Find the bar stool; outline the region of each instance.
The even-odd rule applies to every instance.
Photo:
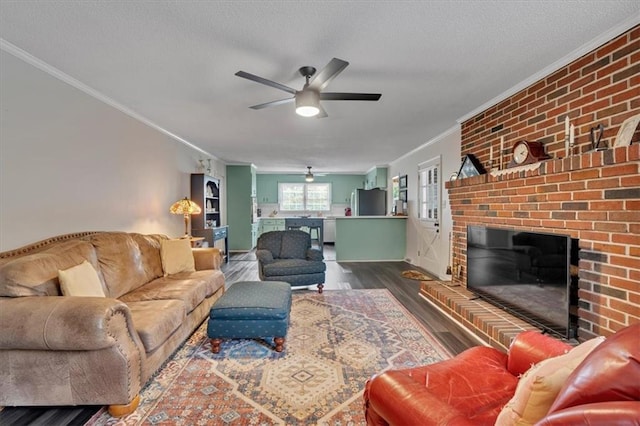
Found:
[[[311,237],[311,239],[312,245],[315,240],[317,242],[321,251],[322,251],[323,247],[323,242],[321,234],[321,227],[319,226],[309,226],[309,231],[308,231]],[[315,235],[314,237],[314,233],[315,231]]]

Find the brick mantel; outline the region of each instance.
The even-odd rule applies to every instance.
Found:
[[[612,146],[620,124],[627,118],[640,113],[640,27],[636,27],[520,92],[462,123],[462,155],[473,154],[484,164],[498,153],[501,139],[505,139],[505,158],[514,142],[522,139],[542,141],[553,159],[542,161],[537,169],[495,175],[487,174],[446,183],[453,220],[453,283],[466,286],[466,225],[481,225],[568,235],[579,240],[580,249],[579,276],[579,338],[584,339],[597,335],[609,335],[626,325],[640,321],[640,142],[640,133],[636,132],[631,145],[591,152],[588,134],[591,127],[604,123],[607,146]],[[578,135],[574,155],[567,156],[564,145],[564,120],[567,115],[576,126]]]
[[[454,272],[460,266],[460,274],[453,277],[453,282],[466,286],[466,225],[479,225],[564,234],[579,239],[580,249],[579,298],[580,338],[588,338],[590,334],[608,334],[632,322],[640,321],[640,143],[627,147],[621,147],[606,151],[593,152],[558,160],[545,161],[535,170],[498,176],[487,174],[446,183],[454,222],[453,244]]]

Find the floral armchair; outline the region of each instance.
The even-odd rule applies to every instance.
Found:
[[[259,237],[257,243],[256,255],[258,259],[260,279],[264,281],[283,281],[289,283],[291,287],[317,285],[319,293],[322,293],[325,280],[326,265],[321,251],[311,247],[311,238],[308,233],[298,230],[266,232]]]

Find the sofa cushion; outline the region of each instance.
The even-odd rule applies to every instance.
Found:
[[[268,264],[263,264],[263,272],[264,276],[280,276],[295,275],[319,273],[325,272],[326,268],[326,264],[321,261],[308,261],[304,259],[281,259]]]
[[[443,405],[452,407],[467,416],[471,424],[493,424],[501,409],[514,394],[518,379],[506,370],[507,355],[493,348],[479,346],[468,349],[451,359],[417,368],[407,370],[415,381],[424,384],[430,395],[440,400]]]
[[[146,273],[141,262],[142,255],[139,247],[131,234],[120,232],[105,232],[90,236],[88,239],[94,246],[97,254],[98,261],[103,274],[108,297],[118,298],[148,282]]]
[[[290,231],[282,233],[282,243],[279,257],[283,259],[306,259],[307,250],[310,246],[310,236],[308,233],[301,231]]]
[[[640,346],[640,323],[636,323],[621,330],[609,337],[588,355],[580,365],[569,376],[550,409],[549,414],[570,407],[585,404],[612,401],[640,401]]]
[[[205,295],[207,298],[225,286],[225,277],[221,270],[201,270],[203,271],[187,272],[183,272],[162,278],[163,282],[173,283],[171,282],[188,281],[193,286],[201,286],[205,288]]]
[[[85,260],[80,264],[65,270],[61,270],[58,272],[61,291],[64,296],[104,297],[106,297],[102,284],[95,269],[90,263]]]
[[[154,300],[150,301],[128,302],[127,305],[130,310],[134,326],[144,346],[147,353],[151,352],[164,343],[171,334],[181,326],[186,317],[186,308],[184,302],[177,300]]]
[[[7,262],[0,267],[0,296],[10,297],[31,296],[55,296],[62,295],[59,288],[58,271],[70,268],[87,260],[99,271],[96,253],[93,246],[85,241],[74,240],[58,243],[44,251],[21,257]]]
[[[545,416],[567,378],[576,367],[597,346],[605,339],[598,337],[585,342],[574,348],[566,354],[544,360],[532,367],[520,378],[514,395],[502,410],[496,421],[496,426],[503,426],[516,424],[523,425],[533,425]]]
[[[148,282],[160,277],[163,276],[162,261],[161,262],[160,251],[161,241],[166,240],[168,237],[161,235],[154,235],[132,234],[133,239],[139,245],[141,257],[140,261],[144,273],[146,277],[144,281]]]
[[[170,275],[183,272],[195,272],[195,261],[193,256],[189,239],[171,239],[169,240],[162,240],[160,252],[162,263],[162,267],[164,271],[164,275]]]
[[[206,281],[196,276],[192,277],[189,273],[185,278],[180,279],[175,276],[170,276],[159,278],[118,298],[126,303],[134,301],[167,300],[173,299],[183,301],[189,314],[209,295],[211,287]]]

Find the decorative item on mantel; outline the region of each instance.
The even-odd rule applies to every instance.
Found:
[[[475,157],[471,154],[467,154],[463,159],[462,163],[457,176],[457,179],[467,178],[468,177],[477,176],[485,173],[485,172],[482,166]]]
[[[573,150],[575,142],[575,126],[570,122],[568,114],[565,118],[565,157],[569,157],[569,156],[573,155]]]
[[[608,148],[605,146],[599,146],[604,132],[604,124],[600,124],[595,127],[591,127],[590,132],[590,137],[592,150],[597,151],[605,150]],[[596,139],[596,130],[598,134]]]
[[[637,128],[640,123],[640,114],[627,118],[622,124],[619,130],[613,145],[615,147],[631,145],[633,137]]]
[[[544,160],[552,158],[548,155],[547,155],[544,148],[544,144],[538,141],[533,141],[521,140],[514,143],[512,150],[512,158],[507,167],[511,168],[527,164],[535,163]]]
[[[490,172],[490,175],[494,177],[503,176],[508,174],[515,173],[523,171],[531,171],[536,170],[541,167],[542,162],[536,162],[534,163],[526,164],[512,167],[500,170],[499,169],[495,169]]]

